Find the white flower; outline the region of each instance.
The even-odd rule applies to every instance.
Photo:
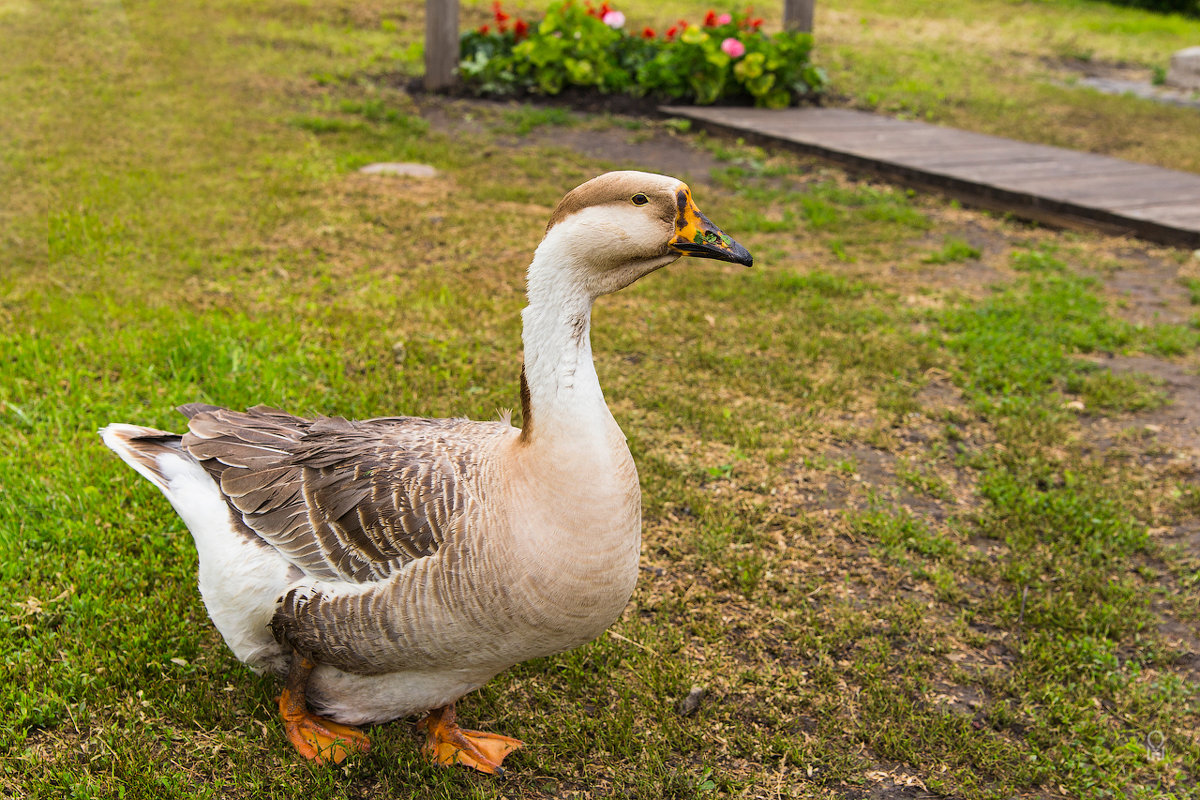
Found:
[[[603,16],[602,21],[611,28],[618,29],[622,28],[627,20],[622,12],[613,10],[608,12]]]

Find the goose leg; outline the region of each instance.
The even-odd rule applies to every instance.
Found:
[[[427,738],[423,751],[439,765],[458,763],[471,767],[485,773],[503,775],[504,771],[500,764],[509,753],[524,746],[520,740],[493,733],[462,729],[455,723],[455,708],[453,703],[432,711],[417,724],[417,729],[426,731]]]
[[[370,739],[358,729],[337,723],[311,713],[306,706],[306,686],[309,675],[315,666],[313,662],[298,654],[294,654],[285,687],[279,700],[280,712],[284,722],[285,734],[300,755],[319,764],[331,762],[340,764],[352,752],[369,750]]]

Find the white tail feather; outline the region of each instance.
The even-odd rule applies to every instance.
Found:
[[[235,525],[232,512],[215,481],[199,462],[177,446],[177,436],[159,430],[126,424],[112,424],[99,431],[104,443],[140,474],[160,489],[192,534],[199,555],[199,588],[209,615],[236,656],[258,670],[279,671],[286,667],[286,654],[271,634],[269,626],[277,598],[289,588],[293,570],[275,549]]]

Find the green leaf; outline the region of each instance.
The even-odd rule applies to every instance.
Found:
[[[747,54],[743,59],[734,65],[734,73],[737,78],[743,82],[761,76],[764,70],[765,56],[761,53],[756,52]]]
[[[762,105],[768,108],[780,109],[788,107],[791,102],[791,94],[785,89],[778,89],[762,97]]]
[[[709,35],[695,25],[689,25],[680,37],[680,39],[683,43],[691,45],[701,44],[709,39]]]
[[[722,51],[718,50],[717,51],[707,54],[706,59],[707,62],[719,69],[724,69],[729,66],[731,59],[729,55]]]
[[[775,85],[775,75],[767,73],[746,82],[746,87],[752,95],[758,98],[764,97],[771,92]]]

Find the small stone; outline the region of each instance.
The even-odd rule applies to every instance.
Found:
[[[691,716],[698,710],[707,691],[703,687],[697,686],[693,686],[686,697],[681,700],[678,706],[678,711],[681,716]]]
[[[393,175],[429,179],[437,176],[437,170],[431,166],[417,163],[393,162],[380,162],[367,165],[359,169],[359,173],[374,175]]]
[[[1078,400],[1074,400],[1065,404],[1065,407],[1070,410],[1077,411],[1085,411],[1085,405],[1082,401]]]
[[[1194,46],[1177,51],[1172,55],[1166,80],[1167,84],[1185,89],[1193,89],[1200,90],[1200,46]]]

